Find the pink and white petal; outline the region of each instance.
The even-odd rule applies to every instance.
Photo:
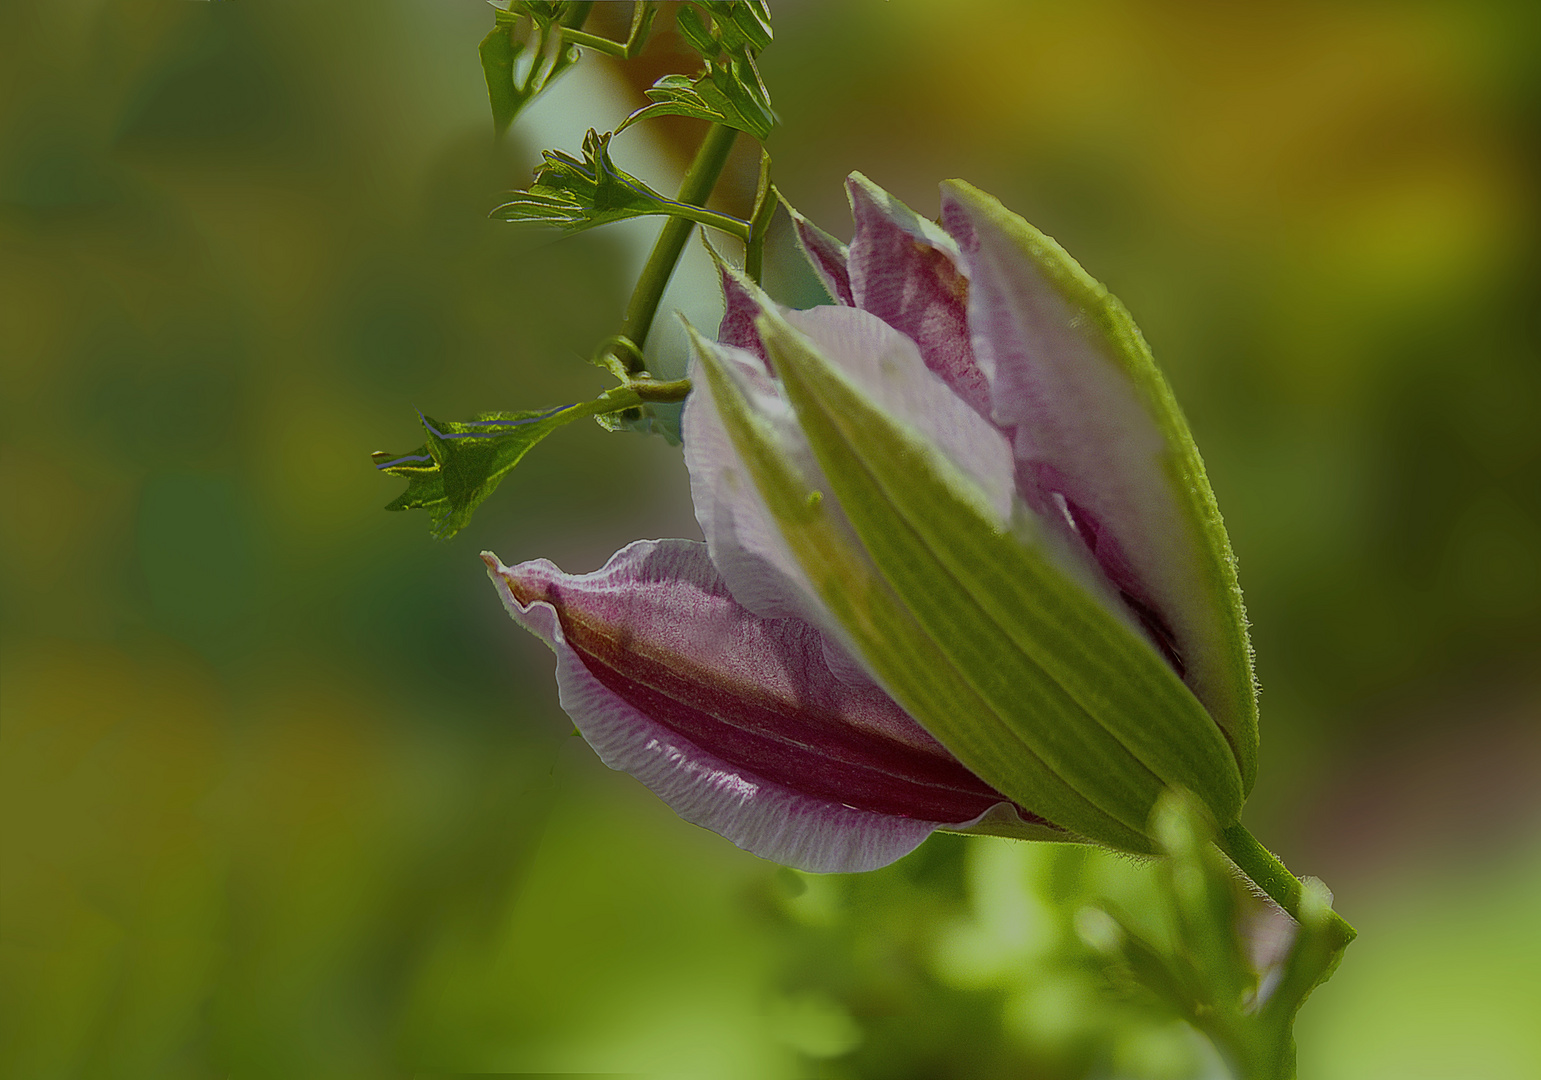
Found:
[[[992,515],[1003,524],[1010,518],[1015,496],[1015,468],[1009,441],[994,425],[957,395],[942,377],[928,368],[914,341],[873,314],[856,308],[829,307],[781,313],[791,326],[807,337],[819,353],[861,387],[877,405],[929,438],[958,466],[977,482]]]
[[[687,540],[633,543],[596,574],[568,576],[543,560],[511,568],[483,555],[510,614],[557,653],[560,703],[607,765],[635,775],[682,816],[761,856],[811,871],[850,871],[874,868],[902,856],[938,827],[960,828],[1005,814],[1027,829],[1044,826],[1018,812],[955,761],[881,691],[844,686],[819,664],[818,631],[795,620],[760,620],[732,601],[701,545]],[[902,811],[921,807],[962,821],[954,826]]]
[[[842,244],[806,221],[785,200],[780,197],[766,229],[762,251],[761,286],[778,304],[799,309],[850,302],[848,278],[845,267],[845,249]]]
[[[769,369],[763,344],[755,327],[755,321],[760,311],[760,305],[747,291],[740,277],[731,271],[726,264],[718,262],[719,276],[724,298],[724,312],[717,335],[719,343],[741,349],[756,357],[767,370]]]
[[[957,245],[941,227],[922,217],[857,172],[846,180],[856,230],[847,255],[854,306],[871,312],[915,342],[927,366],[982,416],[990,415],[989,387],[973,356],[967,321],[968,280],[959,267]]]
[[[1121,307],[1055,244],[982,192],[958,181],[943,184],[943,223],[959,244],[970,279],[969,322],[975,356],[991,387],[993,419],[1003,428],[1013,429],[1020,493],[1047,518],[1062,517],[1085,543],[1144,628],[1229,736],[1249,785],[1257,731],[1250,662],[1234,567],[1204,471],[1170,391]]]

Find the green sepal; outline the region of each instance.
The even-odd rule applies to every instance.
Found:
[[[1201,553],[1200,576],[1192,585],[1203,592],[1207,609],[1218,621],[1204,637],[1225,653],[1204,688],[1211,715],[1229,739],[1241,773],[1243,794],[1250,791],[1256,776],[1258,740],[1256,687],[1245,613],[1231,545],[1199,452],[1177,401],[1127,309],[1053,240],[1005,207],[999,200],[962,180],[948,180],[942,189],[969,205],[1005,234],[1076,312],[1077,324],[1101,337],[1103,353],[1120,368],[1158,428],[1169,450],[1165,460],[1168,483],[1179,513]]]
[[[559,151],[543,151],[543,164],[537,168],[535,181],[528,190],[514,193],[514,197],[492,210],[490,216],[514,222],[544,224],[575,232],[616,221],[647,215],[677,216],[722,230],[747,240],[748,224],[732,217],[668,198],[614,165],[607,150],[614,133],[600,134],[591,128],[583,140],[583,160]]]
[[[1025,738],[1037,706],[993,672],[966,671],[955,662],[948,648],[893,588],[811,479],[794,470],[769,423],[755,414],[714,344],[690,330],[705,379],[725,426],[789,548],[809,578],[811,586],[889,693],[970,769],[1020,805],[1067,831],[1123,850],[1150,852],[1143,819],[1128,821],[1141,799],[1126,799],[1115,814],[1093,803],[1043,760]]]
[[[961,673],[993,704],[1040,759],[1090,802],[1128,827],[1144,831],[1159,791],[1172,783],[1190,788],[1225,824],[1236,820],[1242,802],[1240,778],[1231,750],[1210,716],[1164,660],[1128,624],[1063,572],[1047,545],[1024,531],[1025,518],[1012,530],[993,520],[969,479],[929,439],[885,412],[778,315],[768,309],[760,319],[761,336],[816,456],[876,567]],[[977,718],[956,712],[928,729],[949,748]],[[1011,768],[1011,761],[974,762],[958,756],[997,787]]]
[[[372,456],[378,470],[407,480],[408,488],[384,508],[388,510],[426,509],[430,515],[430,534],[439,539],[449,539],[468,524],[474,512],[533,446],[557,429],[584,417],[605,415],[642,407],[645,399],[635,386],[620,386],[592,401],[543,411],[481,413],[471,421],[445,422],[422,416],[427,442],[405,455],[378,450]]]

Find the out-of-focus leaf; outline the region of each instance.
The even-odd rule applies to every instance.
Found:
[[[575,46],[564,43],[561,36],[562,19],[570,15],[568,4],[531,0],[495,10],[495,26],[480,43],[479,52],[496,132],[505,132],[523,108],[578,59],[579,51]]]
[[[583,161],[559,151],[543,151],[543,164],[537,168],[535,183],[491,211],[491,216],[514,222],[542,223],[575,232],[614,221],[645,215],[664,215],[681,217],[731,233],[743,240],[748,238],[748,224],[735,218],[668,198],[614,165],[607,151],[613,133],[598,134],[592,128],[584,138]]]
[[[1214,843],[1216,833],[1202,806],[1187,793],[1169,789],[1158,802],[1151,826],[1162,859],[1152,868],[1160,881],[1161,903],[1138,919],[1106,900],[1100,906],[1118,930],[1089,943],[1111,963],[1109,974],[1115,982],[1150,998],[1209,1037],[1240,1076],[1262,1080],[1294,1078],[1293,1020],[1307,996],[1330,972],[1342,947],[1335,945],[1329,896],[1319,882],[1308,880],[1292,940],[1279,956],[1263,960],[1258,971],[1244,936],[1247,921],[1240,918],[1246,890]],[[1153,921],[1162,932],[1153,938],[1142,932],[1137,923]]]
[[[514,76],[515,62],[524,45],[515,41],[512,28],[500,24],[494,27],[480,43],[479,52],[496,130],[500,133],[508,128],[527,98],[516,83]]]

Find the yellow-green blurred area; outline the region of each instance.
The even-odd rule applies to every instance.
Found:
[[[563,1074],[710,1078],[1187,1076],[1213,1065],[1185,1030],[1109,993],[1074,941],[1077,898],[1140,892],[1145,867],[1085,852],[943,836],[873,876],[816,878],[778,870],[679,820],[633,781],[598,764],[557,708],[549,654],[503,616],[476,553],[593,569],[630,538],[696,533],[677,448],[580,424],[539,446],[457,540],[430,542],[424,516],[380,511],[401,485],[372,471],[367,453],[420,442],[415,408],[445,418],[584,400],[606,383],[583,359],[620,322],[638,235],[529,236],[484,216],[536,161],[535,128],[613,126],[682,52],[666,10],[652,54],[628,66],[588,56],[563,101],[495,147],[475,50],[492,14],[473,0],[300,3],[53,0],[0,10],[0,360],[3,364],[3,717],[0,721],[0,1076],[21,1078]],[[1057,238],[1131,307],[1195,427],[1240,560],[1264,691],[1262,774],[1246,820],[1298,872],[1322,875],[1362,937],[1301,1015],[1301,1075],[1325,1079],[1541,1076],[1541,481],[1541,272],[1536,236],[1541,27],[1529,2],[1311,3],[786,0],[762,69],[784,123],[769,144],[783,192],[830,231],[849,236],[840,179],[856,168],[931,215],[940,178],[970,178]],[[688,154],[686,125],[619,138],[617,164]]]

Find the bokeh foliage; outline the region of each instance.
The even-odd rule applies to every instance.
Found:
[[[477,47],[490,18],[484,7],[388,2],[314,5],[75,0],[0,8],[0,350],[5,491],[0,654],[0,1074],[20,1076],[367,1076],[522,1070],[753,1077],[1188,1075],[1205,1052],[1178,1024],[1113,993],[1073,925],[1079,905],[1111,895],[1138,909],[1147,867],[1091,852],[941,836],[895,867],[864,877],[809,878],[769,867],[686,825],[567,736],[542,650],[507,623],[481,573],[478,549],[588,570],[635,536],[695,535],[675,448],[579,423],[553,435],[449,546],[380,508],[400,486],[370,470],[367,451],[418,439],[412,417],[590,399],[596,374],[581,358],[616,325],[627,292],[619,237],[591,233],[550,244],[484,216],[535,164],[537,145],[492,145]],[[941,176],[966,176],[1057,237],[1130,305],[1170,374],[1205,455],[1241,561],[1264,687],[1263,767],[1248,819],[1299,871],[1323,876],[1363,936],[1300,1021],[1303,1076],[1531,1076],[1541,1064],[1536,1013],[1541,586],[1541,351],[1538,346],[1536,29],[1525,4],[1307,5],[1284,12],[1173,2],[1060,4],[778,3],[775,44],[760,60],[783,124],[770,138],[780,187],[815,222],[846,232],[839,180],[855,167],[926,211]],[[665,59],[614,65],[625,82],[581,84],[618,118],[684,53],[667,7],[654,32]],[[694,121],[645,121],[615,139],[616,164],[631,169],[627,139],[700,138]]]

